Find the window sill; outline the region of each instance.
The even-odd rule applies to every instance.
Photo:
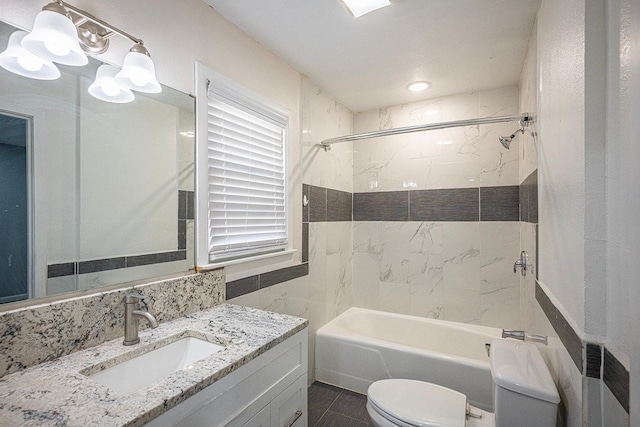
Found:
[[[296,249],[290,249],[284,251],[266,254],[240,259],[224,261],[217,263],[212,263],[202,266],[197,266],[197,271],[204,271],[225,267],[225,274],[227,282],[283,268],[289,267],[294,265],[294,256],[297,251]]]

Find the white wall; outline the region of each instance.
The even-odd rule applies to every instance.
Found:
[[[640,421],[638,368],[640,363],[640,328],[636,327],[640,323],[638,317],[634,321],[633,314],[638,312],[637,274],[634,262],[639,245],[640,230],[637,223],[640,196],[635,185],[630,184],[638,181],[638,135],[636,114],[640,111],[639,85],[637,80],[640,76],[640,8],[637,2],[630,0],[614,0],[607,2],[608,31],[607,84],[607,252],[606,264],[607,284],[607,330],[605,343],[610,352],[630,370],[631,384],[631,425],[637,425]],[[609,398],[603,404],[603,418],[607,419],[626,415],[615,399]]]
[[[632,335],[630,284],[636,279],[629,262],[637,235],[637,210],[631,210],[629,202],[638,196],[629,192],[629,183],[635,181],[635,172],[631,108],[633,96],[630,87],[632,65],[632,29],[635,24],[631,16],[632,1],[620,0],[607,2],[596,0],[583,1],[545,0],[538,16],[538,36],[540,136],[539,162],[540,208],[539,267],[542,286],[582,340],[602,342],[627,369],[630,365],[629,351],[639,340]],[[580,377],[580,372],[570,363],[564,363],[565,353],[561,348],[548,356],[567,406],[569,425],[606,425],[626,425],[628,417],[603,382]],[[541,329],[548,328],[535,308],[530,324]]]
[[[628,280],[627,285],[629,289],[629,305],[635,309],[630,310],[631,337],[636,337],[632,340],[630,352],[630,400],[631,404],[630,411],[630,425],[640,425],[640,419],[640,389],[640,338],[640,309],[640,286],[637,286],[637,280]],[[629,0],[624,2],[630,18],[628,32],[629,42],[630,94],[640,94],[640,2]],[[640,97],[636,96],[630,98],[629,139],[636,142],[630,145],[629,155],[636,164],[640,163],[640,146],[637,142],[640,134],[640,120],[635,119],[640,116]],[[629,232],[632,236],[629,242],[630,253],[636,254],[640,252],[640,229],[637,221],[631,221],[629,225]],[[629,210],[633,212],[640,212],[640,197],[638,186],[628,186],[629,192]],[[628,182],[632,183],[640,182],[640,168],[635,167],[629,171]],[[633,268],[629,277],[636,278],[636,272]]]
[[[540,279],[562,303],[572,325],[582,332],[584,323],[584,273],[585,143],[584,127],[585,119],[584,72],[585,68],[584,1],[578,0],[561,1],[547,0],[543,4],[538,16],[538,34],[540,94],[539,136],[541,142],[539,148],[539,224],[540,242],[539,257]]]

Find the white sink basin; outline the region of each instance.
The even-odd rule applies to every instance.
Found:
[[[129,394],[138,391],[178,370],[191,369],[194,363],[224,349],[224,347],[197,338],[187,337],[131,359],[89,376],[92,379],[121,394]]]

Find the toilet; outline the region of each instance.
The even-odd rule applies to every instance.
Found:
[[[491,342],[490,357],[493,386],[494,414],[468,405],[465,394],[435,384],[407,379],[385,379],[374,382],[369,388],[367,394],[367,409],[373,425],[379,427],[555,427],[558,406],[560,399],[557,389],[537,347],[531,343],[501,339],[496,339]]]

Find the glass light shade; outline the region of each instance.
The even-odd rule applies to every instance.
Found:
[[[350,14],[355,18],[357,18],[365,14],[386,6],[390,5],[390,0],[340,0],[340,1]]]
[[[11,72],[25,77],[42,80],[54,80],[60,77],[60,72],[54,64],[50,61],[33,54],[20,45],[22,40],[28,33],[24,31],[15,31],[10,36],[7,49],[0,54],[0,66],[5,69]]]
[[[127,103],[133,101],[135,98],[134,94],[128,89],[123,87],[116,82],[115,77],[119,70],[115,67],[107,64],[103,64],[98,68],[95,81],[89,86],[88,90],[89,94],[98,99],[109,102],[116,103]]]
[[[57,12],[47,10],[43,10],[36,17],[33,29],[31,33],[24,37],[22,41],[22,46],[33,53],[54,62],[66,65],[77,66],[86,65],[88,62],[88,58],[81,48],[79,42],[76,28],[72,21],[67,17]]]
[[[130,51],[125,57],[122,69],[115,77],[116,82],[122,86],[136,91],[148,93],[157,93],[161,92],[161,87],[155,75],[155,69],[154,64],[150,57],[142,53],[134,51]]]

